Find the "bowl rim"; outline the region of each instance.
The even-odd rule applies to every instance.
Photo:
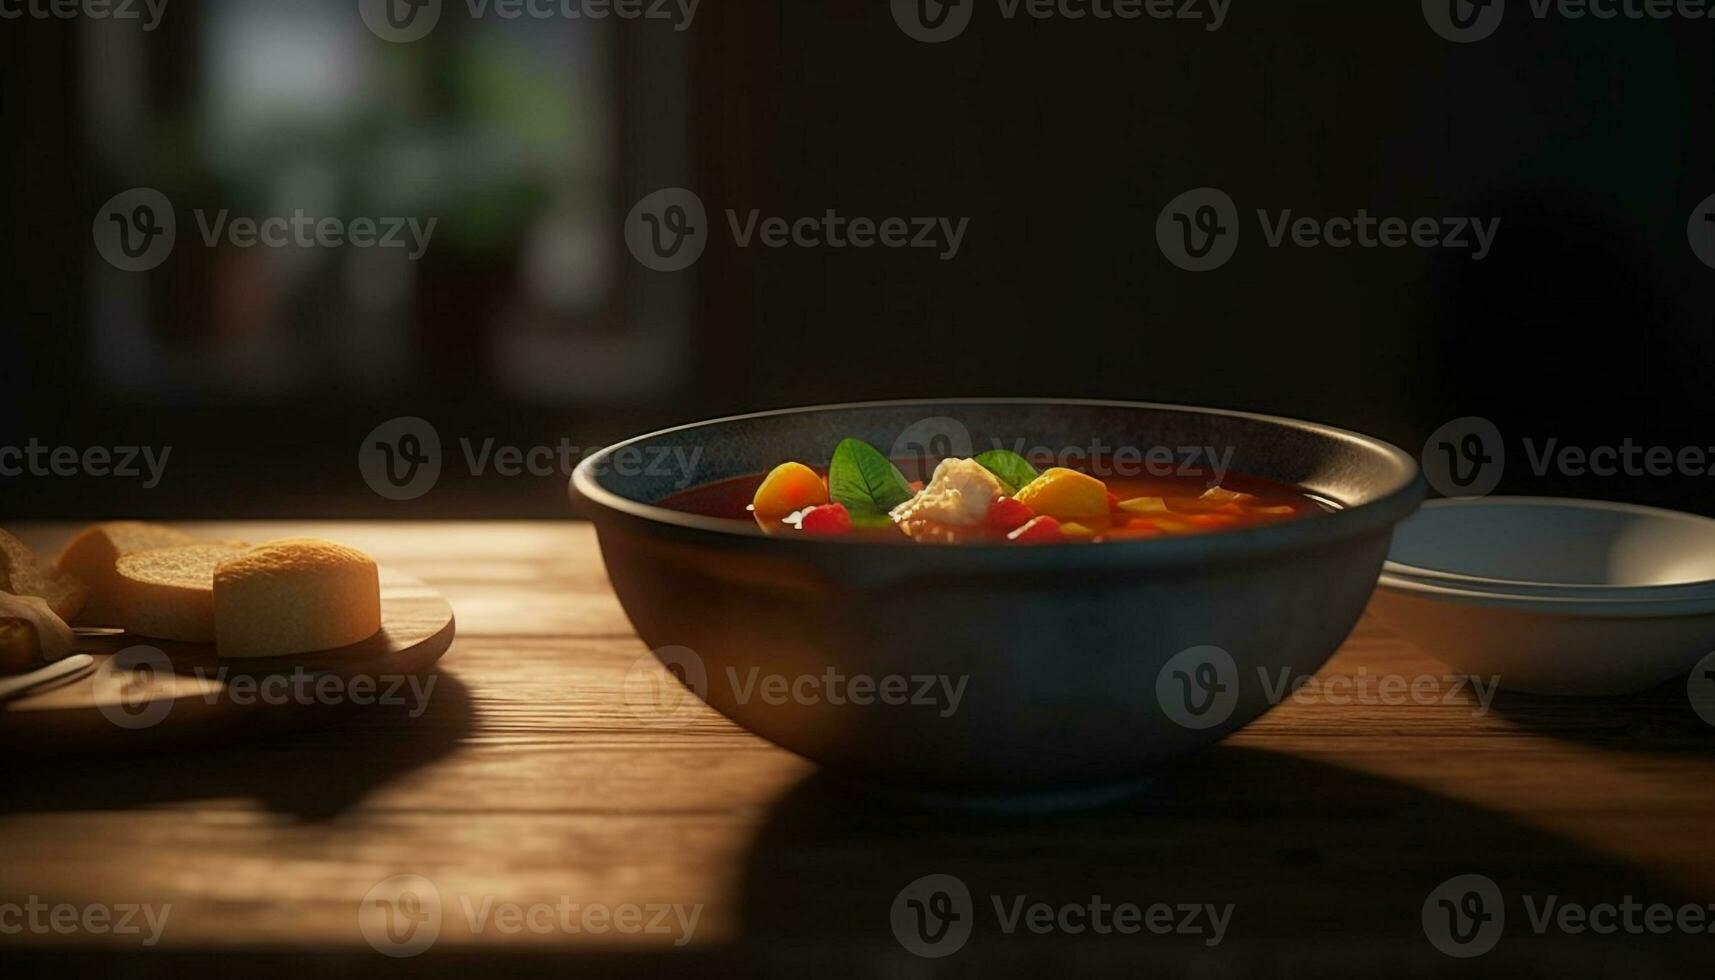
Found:
[[[879,549],[895,554],[903,543],[823,537],[787,538],[767,535],[759,528],[726,519],[706,517],[632,500],[600,486],[595,471],[613,454],[652,439],[731,422],[832,411],[853,411],[959,405],[1024,405],[1149,410],[1241,418],[1311,433],[1359,446],[1388,460],[1398,469],[1398,479],[1379,488],[1374,499],[1356,505],[1334,500],[1339,507],[1319,519],[1172,538],[1103,542],[1099,548],[1072,541],[1020,547],[1003,542],[978,542],[949,547],[909,549],[918,554],[961,555],[1022,555],[1067,554],[1126,556],[1133,561],[1147,554],[1168,561],[1192,557],[1209,558],[1329,543],[1393,524],[1415,509],[1427,492],[1416,458],[1385,440],[1326,424],[1260,413],[1165,403],[1096,399],[1008,397],[945,397],[829,403],[732,415],[672,426],[624,439],[584,458],[574,469],[568,489],[574,501],[580,498],[597,508],[651,525],[675,527],[741,541],[803,549]]]
[[[1715,578],[1711,578],[1644,585],[1626,585],[1568,582],[1483,576],[1413,564],[1394,559],[1392,548],[1383,573],[1431,585],[1498,589],[1523,587],[1564,594],[1569,599],[1600,599],[1605,596],[1623,600],[1661,601],[1715,594]],[[1533,506],[1570,511],[1603,511],[1715,526],[1715,519],[1697,514],[1646,505],[1583,498],[1534,495],[1437,498],[1425,501],[1420,509],[1424,511],[1461,510],[1489,507]]]
[[[1451,606],[1476,606],[1528,614],[1552,615],[1567,618],[1618,618],[1622,619],[1700,617],[1715,615],[1715,594],[1699,597],[1660,597],[1654,598],[1529,595],[1473,591],[1452,586],[1405,580],[1385,570],[1378,579],[1377,593],[1388,593]]]

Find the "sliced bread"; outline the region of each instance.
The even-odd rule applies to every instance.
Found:
[[[115,563],[117,582],[114,594],[118,612],[118,624],[128,632],[145,637],[211,644],[215,639],[213,587],[216,569],[222,562],[246,553],[241,545],[210,543],[144,551],[122,556]]]
[[[0,529],[0,591],[20,596],[35,596],[44,599],[57,617],[69,622],[76,616],[86,603],[89,593],[86,584],[74,575],[54,575],[43,568],[32,551],[18,539]]]
[[[379,574],[375,561],[360,551],[330,542],[311,539],[286,539],[265,544],[221,563],[214,573],[213,608],[218,653],[225,657],[268,657],[314,652],[350,645],[374,635],[381,627]]]
[[[120,613],[118,602],[119,580],[115,565],[121,557],[146,551],[193,545],[197,541],[192,535],[163,525],[131,521],[119,521],[98,524],[85,529],[62,552],[55,567],[58,574],[74,574],[90,588],[89,600],[78,616],[78,623],[101,626],[118,626]]]

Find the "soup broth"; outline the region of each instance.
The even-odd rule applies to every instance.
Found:
[[[1223,532],[1314,517],[1333,507],[1297,488],[1252,476],[1230,473],[1189,472],[1166,476],[1115,476],[1101,460],[1084,471],[1053,467],[1042,473],[1023,460],[942,460],[928,480],[907,481],[899,467],[868,446],[861,479],[854,484],[854,468],[842,474],[840,453],[827,469],[787,463],[770,472],[719,481],[683,491],[662,500],[662,506],[696,515],[753,523],[770,535],[839,535],[861,540],[914,542],[926,544],[1100,542],[1139,540]],[[899,484],[891,486],[886,468],[898,475]]]

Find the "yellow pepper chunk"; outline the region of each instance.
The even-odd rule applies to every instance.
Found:
[[[1106,486],[1101,481],[1082,473],[1057,466],[1043,473],[1015,495],[1016,499],[1030,507],[1038,514],[1045,514],[1061,520],[1106,517],[1109,512]]]
[[[827,488],[818,474],[806,465],[796,462],[788,462],[776,466],[765,478],[753,498],[753,510],[758,517],[771,520],[779,520],[807,507],[819,506],[828,502]]]

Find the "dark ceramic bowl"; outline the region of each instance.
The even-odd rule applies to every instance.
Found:
[[[613,587],[644,642],[695,694],[741,726],[832,769],[899,791],[967,799],[1066,799],[1099,795],[1137,784],[1164,763],[1210,744],[1255,719],[1281,698],[1279,678],[1313,675],[1347,636],[1375,587],[1395,524],[1416,509],[1424,492],[1412,457],[1377,439],[1316,424],[1254,414],[1141,403],[1002,399],[849,404],[770,412],[698,423],[637,437],[585,459],[572,476],[573,496],[594,524]],[[752,526],[665,509],[656,504],[683,486],[762,472],[787,459],[825,465],[837,441],[849,435],[904,456],[924,444],[961,455],[994,446],[1156,449],[1158,466],[1185,446],[1231,450],[1231,470],[1300,487],[1330,503],[1333,513],[1294,522],[1199,536],[1101,544],[936,546],[767,536]],[[627,684],[632,709],[665,712],[679,688]]]

